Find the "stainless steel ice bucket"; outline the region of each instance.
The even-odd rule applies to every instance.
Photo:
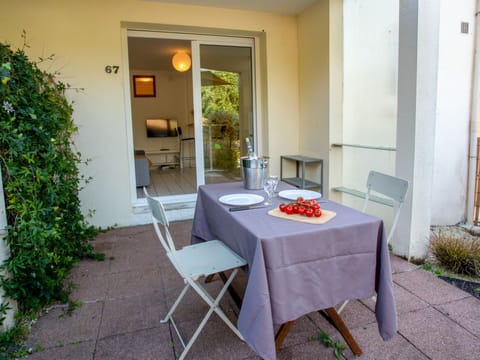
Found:
[[[247,157],[241,157],[242,173],[244,185],[245,188],[250,190],[263,189],[265,179],[267,175],[268,167],[268,158],[266,157],[251,158]]]

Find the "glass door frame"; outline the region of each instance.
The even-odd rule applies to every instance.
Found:
[[[201,60],[200,62],[201,52],[200,47],[203,45],[213,45],[233,47],[249,47],[251,51],[252,92],[253,136],[253,142],[256,149],[258,141],[257,130],[257,121],[256,80],[255,62],[256,57],[255,52],[255,39],[250,38],[215,37],[205,37],[200,40],[192,40],[191,44],[192,58],[193,95],[195,146],[196,164],[203,164],[203,166],[196,166],[197,186],[205,184],[205,177],[204,150],[203,127],[202,101],[201,90]]]
[[[196,164],[202,164],[202,166],[196,166],[197,187],[205,183],[205,177],[203,143],[202,118],[201,90],[200,55],[200,45],[245,46],[251,47],[252,54],[251,63],[252,67],[253,129],[254,137],[253,141],[257,152],[261,150],[261,135],[260,122],[261,114],[259,105],[261,92],[258,87],[260,83],[260,75],[257,71],[260,67],[259,50],[260,46],[259,37],[253,34],[249,36],[235,35],[203,35],[195,33],[173,32],[159,30],[145,30],[124,28],[122,41],[123,57],[123,70],[125,89],[125,112],[127,132],[127,148],[130,154],[134,154],[130,91],[130,72],[128,58],[128,38],[131,37],[186,40],[191,42],[192,60],[192,88],[193,94]],[[129,160],[131,191],[131,198],[134,209],[138,206],[143,206],[147,203],[145,198],[137,198],[136,192],[134,159],[132,156]],[[164,203],[196,201],[197,192],[189,194],[173,195],[160,197]]]

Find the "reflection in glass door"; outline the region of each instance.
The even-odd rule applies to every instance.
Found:
[[[245,145],[245,138],[249,137],[254,143],[254,109],[252,71],[252,47],[247,46],[206,45],[201,43],[200,49],[201,115],[201,126],[203,138],[203,157],[205,184],[241,180],[240,157],[246,154]]]

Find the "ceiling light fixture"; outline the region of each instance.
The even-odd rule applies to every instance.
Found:
[[[184,51],[179,51],[173,56],[172,60],[172,64],[175,69],[180,72],[184,72],[189,70],[191,66],[191,60],[189,55]]]

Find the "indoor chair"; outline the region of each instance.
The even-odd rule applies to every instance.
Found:
[[[183,360],[214,311],[243,342],[243,338],[238,330],[227,317],[219,306],[220,301],[238,272],[239,268],[244,266],[248,263],[218,239],[184,247],[177,250],[169,230],[169,222],[163,204],[150,196],[144,187],[144,192],[151,210],[154,229],[169,259],[178,273],[183,278],[185,286],[161,323],[170,321],[176,332],[184,349],[179,358]],[[173,319],[173,314],[189,288],[193,289],[211,307],[186,345]],[[215,299],[209,293],[200,283],[199,279],[229,270],[233,270]]]
[[[192,146],[194,151],[195,139],[194,137],[183,137],[183,132],[181,126],[177,127],[177,131],[179,138],[180,146],[179,144],[180,150],[180,168],[182,169],[184,168],[185,160],[189,161],[191,167],[191,161],[195,159],[195,155],[190,154],[186,155],[185,148],[188,143],[190,143],[194,145],[188,147],[188,151],[192,151]]]
[[[387,237],[387,245],[391,241],[399,219],[400,211],[403,205],[409,186],[409,182],[403,179],[371,170],[367,180],[367,190],[362,210],[362,212],[366,212],[369,203],[372,202],[375,197],[378,199],[373,193],[377,193],[383,195],[381,198],[383,203],[388,206],[392,206],[394,210],[393,220],[391,228]],[[347,299],[339,308],[336,312],[341,313],[349,301]]]

